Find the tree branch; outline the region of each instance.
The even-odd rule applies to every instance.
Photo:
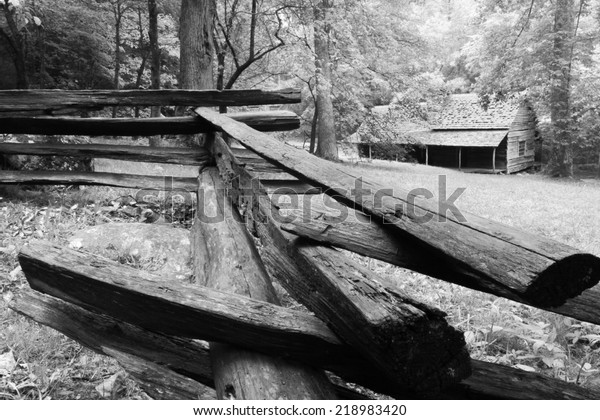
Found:
[[[231,75],[224,89],[231,89],[236,81],[245,70],[271,52],[285,45],[285,40],[280,36],[280,32],[283,26],[283,22],[279,12],[287,7],[284,6],[274,11],[278,21],[278,27],[274,35],[279,41],[279,43],[268,48],[262,51],[258,54],[255,54],[254,49],[254,38],[250,42],[251,48],[248,59],[242,64],[236,67],[236,71]],[[255,18],[256,14],[254,8],[253,10],[253,28],[251,28],[251,38],[255,36],[255,28],[256,22]],[[253,1],[253,8],[255,4],[255,0]]]
[[[529,22],[532,12],[533,7],[535,2],[535,0],[531,0],[531,3],[528,12],[527,17],[519,33],[513,43],[512,48],[514,48],[520,37],[524,31],[526,27]]]

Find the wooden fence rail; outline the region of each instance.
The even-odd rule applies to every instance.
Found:
[[[388,396],[407,398],[598,398],[597,393],[538,375],[469,359],[462,333],[447,324],[444,313],[413,299],[394,284],[354,262],[332,245],[445,280],[600,324],[600,259],[568,246],[472,215],[449,212],[409,192],[388,189],[371,180],[355,178],[341,166],[323,161],[260,132],[297,128],[300,119],[293,113],[277,112],[222,115],[204,108],[195,108],[196,117],[149,119],[99,119],[36,117],[111,106],[230,106],[300,102],[298,91],[0,91],[0,133],[105,135],[142,135],[222,132],[248,149],[232,149],[219,134],[208,136],[205,148],[159,148],[94,144],[68,145],[0,143],[0,154],[56,155],[198,165],[200,178],[177,178],[104,173],[0,171],[0,183],[81,184],[150,189],[175,189],[198,193],[197,204],[234,218],[209,224],[200,210],[191,232],[194,255],[195,284],[166,284],[157,277],[91,254],[37,241],[20,250],[19,261],[31,287],[50,296],[27,290],[9,305],[19,312],[64,333],[96,351],[116,358],[154,398],[211,398],[215,387],[218,398],[365,398],[345,383],[353,382]],[[285,221],[274,201],[282,194],[300,200],[323,193],[345,206],[350,220],[335,220],[327,205],[311,203],[311,215],[302,207],[287,210]],[[296,300],[316,314],[280,307],[270,280],[276,278]],[[241,221],[242,203],[249,226],[261,243],[259,249]],[[421,224],[423,215],[436,219]],[[325,376],[324,369],[340,377]]]
[[[196,117],[140,118],[86,118],[64,117],[3,117],[0,112],[0,133],[13,134],[64,135],[99,136],[148,136],[168,134],[187,134],[206,133],[212,131],[212,127],[202,120]],[[300,125],[300,119],[295,113],[288,111],[265,111],[261,112],[247,112],[229,113],[230,117],[246,124],[260,131],[283,131],[297,129]]]
[[[392,190],[372,180],[355,177],[336,165],[324,165],[322,160],[306,152],[287,145],[218,113],[198,107],[196,113],[213,124],[218,131],[222,131],[275,165],[285,169],[300,179],[322,188],[324,192],[343,204],[371,215],[377,221],[387,224],[389,230],[396,236],[418,244],[433,258],[453,266],[477,283],[479,289],[486,289],[493,292],[500,288],[507,289],[524,301],[543,307],[559,306],[568,299],[597,284],[600,280],[600,258],[546,238],[525,233],[517,229],[466,213],[464,220],[440,207],[399,188]],[[430,220],[425,223],[423,217]]]
[[[66,91],[62,90],[6,90],[0,91],[0,115],[28,115],[37,113],[51,115],[65,111],[89,108],[96,109],[108,106],[205,106],[209,107],[299,103],[301,99],[299,90],[288,89],[279,91],[245,90],[226,90],[222,91],[212,90],[124,90],[117,91],[109,90]]]

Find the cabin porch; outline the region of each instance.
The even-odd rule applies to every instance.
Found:
[[[445,167],[471,173],[501,173],[506,171],[506,141],[504,141],[497,147],[450,146],[430,145],[424,145],[414,150],[413,155],[417,162],[425,165]]]

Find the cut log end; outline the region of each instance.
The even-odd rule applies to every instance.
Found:
[[[528,300],[534,302],[541,307],[556,307],[562,305],[569,299],[580,295],[583,291],[596,285],[600,280],[600,258],[590,254],[575,254],[554,263],[539,275],[528,290],[525,296]]]
[[[469,354],[465,347],[463,334],[449,326],[443,318],[420,323],[405,331],[406,343],[389,343],[404,353],[396,365],[391,367],[395,375],[402,375],[406,378],[414,378],[407,383],[407,389],[413,390],[417,395],[428,396],[434,396],[442,390],[470,376],[472,374]]]

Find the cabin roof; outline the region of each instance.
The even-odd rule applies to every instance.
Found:
[[[471,147],[497,147],[501,143],[508,133],[508,130],[504,129],[500,130],[459,130],[437,131],[418,131],[406,133],[415,139],[421,144],[431,146],[448,146]]]
[[[491,101],[485,109],[476,94],[455,94],[448,97],[431,128],[434,130],[458,130],[481,129],[504,129],[508,130],[516,115],[520,107],[520,102],[516,100]]]

